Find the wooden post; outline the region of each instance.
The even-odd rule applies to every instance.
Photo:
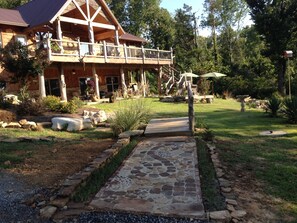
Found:
[[[174,59],[173,54],[173,48],[171,46],[170,51],[170,56],[171,62],[173,65],[173,57]]]
[[[122,89],[123,97],[126,98],[127,96],[127,87],[125,81],[125,75],[124,71],[123,66],[120,67],[121,81]]]
[[[100,98],[100,93],[99,80],[96,70],[95,64],[92,64],[92,72],[95,84],[95,94],[98,98],[99,100]]]
[[[193,93],[191,87],[191,85],[188,81],[188,108],[189,124],[189,128],[192,133],[192,135],[194,134],[195,122],[194,104],[194,100]]]
[[[142,66],[141,65],[140,72],[141,85],[143,93],[143,97],[146,97],[146,87],[144,78],[145,74],[144,76],[144,70]]]
[[[64,69],[63,64],[61,64],[60,69],[60,87],[61,97],[62,101],[63,101],[67,102],[67,92],[65,78],[64,73]]]
[[[45,84],[44,71],[41,72],[41,74],[40,72],[38,76],[39,80],[39,89],[40,97],[42,98],[46,97],[46,91]]]
[[[63,44],[62,42],[63,38],[60,19],[58,16],[57,23],[57,29],[56,27],[57,33],[57,39],[59,40],[58,44],[60,48],[61,52],[59,53],[63,54]]]
[[[159,97],[162,93],[162,80],[163,70],[162,66],[159,67],[158,82],[158,89]]]
[[[127,46],[128,45],[124,44],[124,51],[125,63],[128,63],[128,59],[127,50]]]
[[[157,49],[157,55],[158,65],[160,61],[160,51],[158,46]]]
[[[107,63],[107,45],[105,39],[103,42],[104,55],[105,63]]]
[[[50,62],[51,60],[51,56],[52,52],[51,45],[50,37],[48,37],[47,40],[48,54],[48,58]]]
[[[141,47],[142,53],[143,65],[145,61],[145,50],[143,46]]]

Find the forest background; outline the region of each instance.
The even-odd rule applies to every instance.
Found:
[[[225,94],[232,95],[248,95],[260,99],[269,97],[277,91],[283,95],[288,95],[289,83],[290,78],[292,95],[297,95],[296,57],[288,58],[284,56],[284,51],[290,50],[296,53],[297,43],[297,0],[205,0],[201,16],[193,11],[191,6],[185,5],[171,14],[165,9],[160,6],[161,0],[105,0],[126,32],[142,37],[147,40],[146,47],[165,49],[173,48],[175,57],[175,68],[181,72],[187,72],[191,71],[199,75],[214,71],[224,73],[227,77],[213,80],[215,84],[215,93],[219,95]],[[27,0],[0,0],[0,8],[14,8],[29,1]],[[208,37],[199,35],[198,27],[210,28],[211,32]],[[241,24],[248,13],[255,24],[245,27]],[[152,90],[156,89],[154,74],[148,74]],[[198,81],[202,86],[210,83]]]

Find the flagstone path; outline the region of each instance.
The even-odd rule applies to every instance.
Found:
[[[202,201],[196,147],[196,142],[193,137],[185,136],[173,136],[175,137],[151,138],[145,139],[137,145],[131,155],[123,164],[116,173],[96,195],[89,205],[96,210],[107,210],[160,215],[165,216],[188,217],[200,219],[205,219],[205,214]]]

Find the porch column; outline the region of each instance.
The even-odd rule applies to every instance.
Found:
[[[144,76],[145,76],[143,67],[141,67],[140,70],[140,77],[141,85],[143,93],[143,96],[146,97],[146,88],[145,82],[144,78],[145,80]]]
[[[98,98],[99,100],[100,98],[100,93],[99,80],[98,76],[96,72],[96,69],[95,64],[92,64],[92,72],[95,84],[95,94]]]
[[[42,98],[46,97],[45,81],[44,75],[44,71],[40,72],[42,73],[39,73],[38,77],[39,81],[39,89],[40,97]]]
[[[61,22],[59,16],[57,19],[57,24],[56,31],[57,39],[61,41],[58,42],[58,44],[60,47],[61,53],[63,53],[63,46],[62,42],[63,38],[61,26]]]
[[[119,37],[118,30],[116,27],[115,34],[115,45],[118,46],[120,45],[119,41]],[[120,51],[119,47],[116,47],[116,52],[118,57],[120,55]]]
[[[158,92],[160,96],[162,93],[162,77],[163,71],[162,66],[159,67],[158,82]]]
[[[122,89],[123,97],[126,98],[127,96],[127,87],[125,81],[125,75],[124,71],[123,66],[120,67],[121,81]]]
[[[93,25],[92,27],[91,22],[87,23],[89,24],[88,27],[89,39],[89,43],[90,41],[91,45],[89,45],[89,50],[90,54],[94,55],[92,54],[94,54],[93,49],[93,45],[95,41],[94,40],[94,36]]]
[[[63,64],[61,64],[60,71],[60,87],[61,97],[62,101],[66,101],[67,103],[67,94],[66,85],[64,73],[64,69]]]

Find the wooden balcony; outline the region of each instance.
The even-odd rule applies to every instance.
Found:
[[[156,49],[150,49],[142,47],[138,47],[122,45],[116,45],[104,42],[102,43],[96,43],[94,44],[85,42],[48,39],[45,45],[45,48],[48,52],[49,60],[52,62],[71,62],[75,63],[79,62],[90,63],[99,63],[104,64],[108,63],[113,64],[136,64],[159,65],[168,65],[173,64],[173,55],[172,50],[168,51]]]

